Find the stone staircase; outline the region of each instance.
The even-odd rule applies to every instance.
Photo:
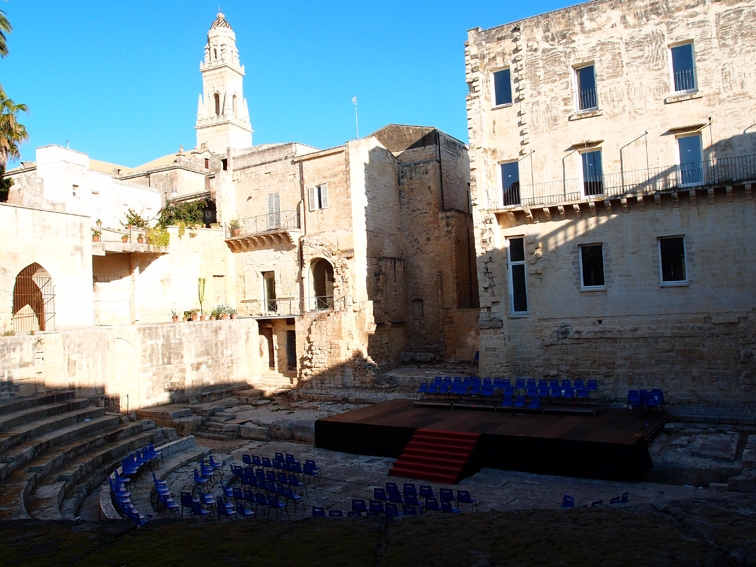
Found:
[[[153,421],[143,420],[128,423],[120,414],[106,414],[101,396],[80,396],[72,390],[61,390],[49,393],[0,401],[0,520],[21,519],[73,519],[84,498],[105,482],[106,476],[116,468],[127,454],[150,443],[158,446],[176,438],[175,430],[157,427]]]

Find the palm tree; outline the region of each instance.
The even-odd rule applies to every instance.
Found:
[[[17,104],[7,97],[0,84],[0,167],[4,168],[9,160],[20,157],[19,145],[28,139],[28,133],[24,125],[20,124],[17,120],[17,114],[21,112],[28,112],[28,107],[24,104]]]
[[[0,11],[0,56],[4,58],[8,54],[8,50],[6,40],[6,33],[10,33],[12,31],[12,27],[5,14],[1,9]]]

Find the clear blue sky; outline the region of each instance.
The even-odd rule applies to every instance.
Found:
[[[359,132],[363,136],[390,123],[435,126],[467,143],[465,96],[464,42],[471,27],[490,28],[578,2],[566,0],[535,0],[529,3],[504,1],[414,0],[253,2],[249,0],[225,0],[219,5],[235,32],[241,61],[246,69],[244,93],[248,101],[255,144],[296,141],[325,149],[355,137],[355,120],[352,96],[358,96]],[[23,161],[33,161],[35,147],[50,144],[67,145],[98,159],[132,167],[196,144],[194,127],[198,97],[202,85],[199,64],[203,57],[206,34],[219,8],[217,0],[0,0],[0,9],[5,11],[14,29],[8,37],[9,57],[0,60],[0,82],[14,102],[28,104],[31,114],[20,117],[31,137],[21,148]]]

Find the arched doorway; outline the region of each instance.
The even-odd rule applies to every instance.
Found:
[[[326,260],[321,258],[313,261],[311,265],[310,272],[311,289],[310,290],[311,299],[310,304],[310,310],[317,311],[329,309],[333,309],[334,303],[334,274],[332,265]]]
[[[13,295],[13,328],[15,333],[21,333],[39,330],[53,330],[55,313],[54,302],[54,286],[50,275],[40,264],[34,263],[20,271],[15,280]]]

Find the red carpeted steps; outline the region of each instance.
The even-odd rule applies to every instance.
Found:
[[[390,475],[448,484],[454,484],[460,480],[476,445],[480,435],[469,433],[423,429],[418,429],[414,434],[389,472]]]

